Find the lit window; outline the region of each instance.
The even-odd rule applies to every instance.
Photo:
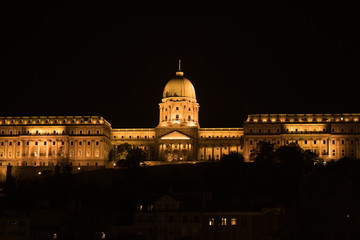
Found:
[[[95,157],[99,157],[99,151],[97,149],[95,152]]]
[[[34,151],[34,156],[37,156],[37,151]]]
[[[82,156],[82,152],[83,151],[79,150],[78,155],[80,158]]]
[[[8,157],[11,158],[12,156],[12,151],[9,151],[8,153]]]
[[[227,218],[221,218],[221,224],[222,226],[226,226],[227,224]]]
[[[209,218],[209,226],[214,226],[215,224],[215,219],[213,218]]]
[[[90,157],[90,151],[87,151],[87,157]]]
[[[235,218],[231,218],[231,225],[237,225],[237,219]]]

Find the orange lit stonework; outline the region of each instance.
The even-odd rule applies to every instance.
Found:
[[[286,145],[292,142],[299,144],[300,147],[306,150],[310,150],[315,153],[325,160],[338,159],[344,157],[360,158],[360,124],[359,122],[360,114],[255,114],[249,115],[244,124],[244,158],[249,161],[249,156],[259,141],[266,141],[275,145],[275,147]]]
[[[295,142],[305,149],[313,151],[325,160],[338,159],[345,156],[350,157],[360,158],[360,114],[255,114],[249,115],[242,128],[199,128],[199,105],[197,101],[194,87],[179,68],[176,76],[169,81],[164,88],[162,101],[159,105],[159,124],[156,128],[130,129],[113,128],[106,120],[98,116],[0,117],[0,165],[5,166],[10,164],[14,166],[42,166],[69,165],[79,167],[94,167],[99,166],[114,167],[108,160],[110,150],[124,143],[128,143],[134,148],[142,148],[147,154],[147,160],[176,162],[187,161],[199,161],[220,160],[222,155],[236,152],[244,155],[246,161],[249,161],[249,156],[259,141],[267,141],[273,143],[276,147]]]

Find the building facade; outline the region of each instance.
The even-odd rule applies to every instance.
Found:
[[[155,128],[131,129],[112,128],[111,124],[101,117],[97,116],[0,117],[0,165],[25,166],[49,166],[58,165],[85,166],[104,166],[108,164],[109,152],[120,145],[126,143],[135,148],[140,148],[147,152],[147,160],[166,161],[172,162],[183,161],[197,161],[220,160],[222,155],[236,152],[244,155],[246,161],[250,161],[249,156],[259,141],[268,141],[277,146],[282,146],[292,142],[298,143],[302,148],[310,150],[327,160],[348,157],[360,158],[360,114],[251,114],[240,128],[201,128],[199,124],[199,110],[200,106],[197,100],[194,86],[184,75],[179,66],[176,76],[168,81],[164,89],[162,99],[159,105],[159,123]]]
[[[360,114],[253,114],[248,116],[244,124],[244,158],[249,161],[249,157],[259,141],[266,141],[271,143],[276,147],[286,145],[290,143],[295,143],[305,150],[310,150],[325,160],[338,159],[343,157],[360,158]]]

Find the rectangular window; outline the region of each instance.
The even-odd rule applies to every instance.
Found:
[[[214,226],[215,225],[215,221],[214,218],[209,218],[209,221],[208,222],[209,226]]]
[[[235,218],[231,218],[231,225],[234,225],[232,226],[237,225],[237,219]]]
[[[95,152],[95,157],[99,157],[99,151],[97,149]]]
[[[314,140],[314,144],[318,143],[316,142],[318,141]]]
[[[54,147],[56,144],[56,142],[54,140],[53,143]]]
[[[90,151],[87,151],[87,157],[90,157]]]
[[[11,158],[12,156],[12,151],[9,151],[8,153],[8,157]]]
[[[344,140],[342,140],[341,143],[344,144]]]
[[[323,140],[323,144],[326,144],[326,140]]]
[[[221,224],[222,226],[226,226],[227,224],[227,218],[221,218]]]

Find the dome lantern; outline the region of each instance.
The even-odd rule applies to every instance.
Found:
[[[175,77],[169,80],[164,89],[163,94],[163,98],[176,97],[184,97],[189,98],[196,99],[196,96],[194,87],[192,83],[188,79],[184,77],[184,73],[181,70],[181,61],[179,58],[179,68],[177,72]]]

